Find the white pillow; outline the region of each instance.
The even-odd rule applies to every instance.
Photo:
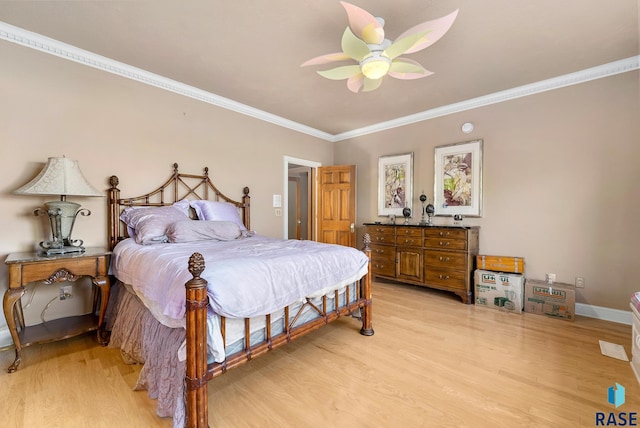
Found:
[[[199,220],[214,221],[227,221],[236,223],[240,228],[242,230],[246,230],[246,228],[242,221],[237,207],[231,203],[202,200],[197,200],[189,202],[191,206],[195,211]]]
[[[188,209],[189,211],[189,202],[185,200],[176,203],[171,206],[153,207],[130,207],[125,209],[119,218],[127,225],[129,231],[129,235],[134,238],[137,243],[145,245],[151,244],[168,242],[166,234],[166,230],[168,226],[177,221],[184,220],[189,220]]]

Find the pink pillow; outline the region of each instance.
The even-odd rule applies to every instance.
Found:
[[[242,221],[237,207],[231,203],[202,200],[198,200],[194,201],[190,201],[190,205],[195,211],[199,220],[214,221],[223,221],[234,222],[239,226],[241,230],[246,230],[246,228]]]
[[[169,242],[166,233],[167,227],[176,221],[189,220],[188,210],[189,206],[188,201],[179,201],[172,206],[152,207],[130,207],[125,209],[119,218],[128,226],[130,236],[134,237],[136,242],[144,245]]]

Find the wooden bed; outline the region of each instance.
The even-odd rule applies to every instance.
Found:
[[[194,243],[194,251],[185,267],[189,271],[191,278],[185,285],[186,350],[185,387],[186,427],[208,427],[208,407],[207,382],[230,369],[249,361],[343,316],[349,315],[362,321],[360,333],[366,336],[374,335],[372,327],[371,266],[369,261],[366,275],[354,283],[354,297],[347,292],[346,304],[340,306],[337,291],[333,306],[327,311],[327,297],[322,296],[322,304],[318,305],[308,302],[319,315],[316,319],[299,324],[295,324],[299,313],[290,313],[289,307],[284,308],[284,332],[272,335],[270,315],[265,316],[265,338],[258,343],[252,343],[250,319],[245,319],[244,349],[227,356],[223,363],[208,362],[207,347],[207,311],[208,305],[207,280],[200,277],[206,268],[204,257],[198,252],[197,243]],[[219,191],[209,178],[207,167],[201,175],[178,173],[178,165],[174,163],[171,177],[154,191],[140,196],[121,198],[119,187],[119,178],[111,176],[108,194],[109,244],[111,249],[128,236],[127,228],[119,217],[126,207],[156,207],[167,206],[181,200],[210,200],[227,202],[237,206],[246,229],[250,229],[250,203],[249,188],[245,187],[240,201],[233,200]],[[365,236],[363,250],[370,260],[369,238]],[[222,336],[225,337],[225,318],[221,317]]]

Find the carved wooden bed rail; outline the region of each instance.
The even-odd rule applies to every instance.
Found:
[[[324,316],[296,327],[291,327],[295,322],[289,322],[288,308],[285,309],[285,331],[271,338],[269,316],[267,314],[267,336],[265,341],[255,346],[248,345],[246,350],[229,356],[223,363],[207,363],[207,338],[206,323],[208,300],[206,288],[208,282],[200,277],[205,268],[204,259],[200,253],[194,253],[189,260],[188,268],[193,278],[186,283],[186,345],[187,355],[186,378],[186,398],[187,428],[208,428],[208,393],[207,382],[213,378],[224,373],[229,369],[250,361],[254,357],[261,355],[346,315],[354,316],[354,311],[360,310],[362,323],[361,334],[367,336],[373,336],[372,319],[371,266],[369,262],[367,274],[358,281],[356,298],[351,304],[348,296],[345,305],[330,312],[326,312],[326,295],[323,299],[323,311]],[[363,250],[370,260],[371,254],[369,234],[365,234]],[[245,319],[247,334],[249,329],[249,319]]]

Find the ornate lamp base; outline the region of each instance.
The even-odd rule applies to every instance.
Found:
[[[85,248],[81,246],[64,246],[60,248],[51,248],[47,249],[41,248],[38,249],[38,254],[43,255],[57,255],[69,253],[81,253],[85,252]]]

